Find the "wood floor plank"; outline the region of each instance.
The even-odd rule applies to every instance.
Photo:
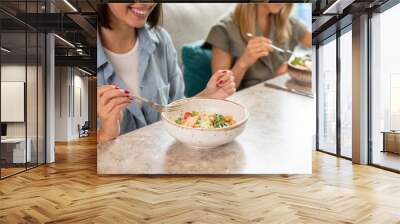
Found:
[[[134,176],[128,175],[102,176],[96,175],[96,141],[93,136],[73,142],[56,144],[56,163],[43,166],[0,181],[0,223],[154,223],[386,223],[400,223],[400,175],[369,166],[355,165],[348,161],[318,152],[313,152],[313,175],[257,175],[221,176]]]

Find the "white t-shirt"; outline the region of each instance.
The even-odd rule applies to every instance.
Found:
[[[115,73],[126,85],[128,89],[131,93],[136,95],[140,95],[140,89],[138,72],[139,52],[138,48],[139,42],[137,39],[134,47],[126,53],[122,54],[118,54],[104,48],[105,54],[106,54],[114,69]]]

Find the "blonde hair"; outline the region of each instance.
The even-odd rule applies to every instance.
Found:
[[[248,41],[247,33],[255,33],[257,24],[257,4],[275,4],[273,3],[239,3],[235,8],[233,14],[233,22],[238,26],[243,39]],[[276,33],[274,38],[280,43],[284,43],[288,40],[290,36],[292,31],[291,26],[289,21],[289,17],[293,7],[293,4],[289,3],[285,3],[285,5],[279,13],[275,14],[271,14],[272,18],[273,24],[276,28]]]

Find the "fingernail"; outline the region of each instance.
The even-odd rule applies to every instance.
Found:
[[[120,88],[116,85],[114,85],[115,90],[116,89],[118,89]]]
[[[124,89],[124,93],[129,94],[130,92],[131,91],[125,90]]]
[[[218,84],[222,84],[223,82],[223,80],[219,80],[218,83]]]

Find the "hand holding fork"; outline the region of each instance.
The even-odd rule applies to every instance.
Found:
[[[219,70],[211,77],[205,89],[197,95],[198,97],[217,98],[223,99],[233,94],[236,90],[232,72],[228,70]],[[153,109],[161,113],[162,112],[178,111],[182,109],[183,100],[178,103],[174,103],[163,105],[157,103],[142,96],[131,94],[126,90],[120,89],[120,91],[125,93],[131,99],[139,101],[146,103]]]
[[[271,48],[280,52],[289,54],[293,54],[293,52],[292,51],[283,49],[278,47],[274,45],[273,45],[272,41],[268,39],[269,44]],[[252,38],[256,36],[251,33],[246,33],[246,34],[248,38]]]

